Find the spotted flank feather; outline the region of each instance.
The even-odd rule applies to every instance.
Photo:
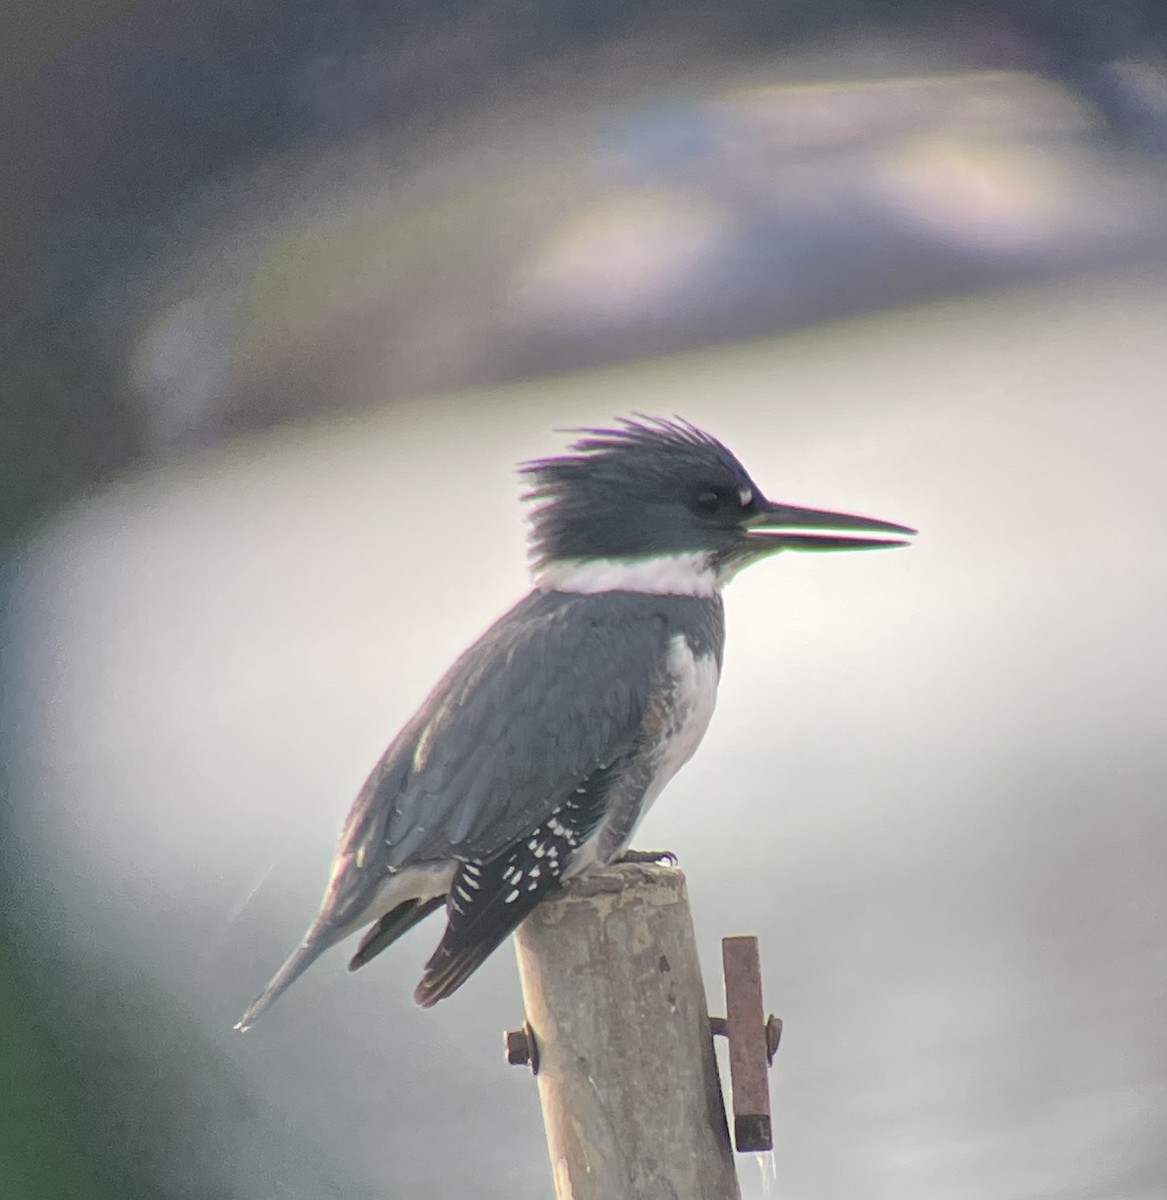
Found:
[[[600,822],[609,771],[605,769],[595,773],[537,827],[492,860],[464,862],[455,874],[447,900],[447,928],[439,945],[427,963],[413,998],[425,1008],[452,994],[547,895],[558,889],[578,850]]]

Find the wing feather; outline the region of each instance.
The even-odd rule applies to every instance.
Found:
[[[337,851],[327,907],[333,920],[349,919],[386,871],[425,861],[488,859],[540,822],[587,777],[627,752],[641,735],[643,701],[662,666],[667,646],[668,618],[651,595],[573,595],[534,591],[496,622],[450,669],[374,769],[350,811]]]

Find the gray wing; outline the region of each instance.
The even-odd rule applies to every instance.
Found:
[[[670,623],[657,597],[623,593],[596,596],[533,592],[504,616],[459,658],[387,750],[352,805],[338,844],[328,888],[319,913],[299,945],[236,1025],[245,1030],[323,951],[380,914],[371,909],[388,872],[427,862],[489,860],[539,825],[581,785],[634,749],[642,732],[645,702],[665,659]],[[455,988],[511,926],[500,927],[428,965],[422,1003],[430,1003]],[[404,893],[395,901],[409,922],[436,907],[430,898],[409,909]]]
[[[599,596],[533,592],[499,620],[456,662],[386,752],[355,801],[341,837],[325,909],[342,922],[385,871],[427,861],[492,857],[542,820],[587,777],[632,750],[641,734],[644,704],[667,650],[668,621],[648,596]]]

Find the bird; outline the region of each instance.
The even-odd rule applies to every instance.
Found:
[[[532,588],[456,660],[389,746],[356,797],[342,829],[322,905],[304,938],[235,1026],[243,1031],[328,948],[365,928],[349,967],[359,969],[431,914],[444,909],[446,926],[413,994],[423,1008],[452,995],[529,914],[582,872],[625,858],[639,823],[670,779],[695,752],[712,717],[721,671],[725,633],[722,589],[741,569],[776,552],[857,550],[903,546],[916,530],[886,521],[769,501],[727,446],[688,421],[633,414],[605,427],[575,428],[565,454],[525,461],[517,467],[527,487]]]

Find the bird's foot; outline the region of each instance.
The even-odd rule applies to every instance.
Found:
[[[665,865],[675,868],[678,864],[678,857],[673,851],[649,851],[627,850],[617,862],[624,863],[635,863]]]

